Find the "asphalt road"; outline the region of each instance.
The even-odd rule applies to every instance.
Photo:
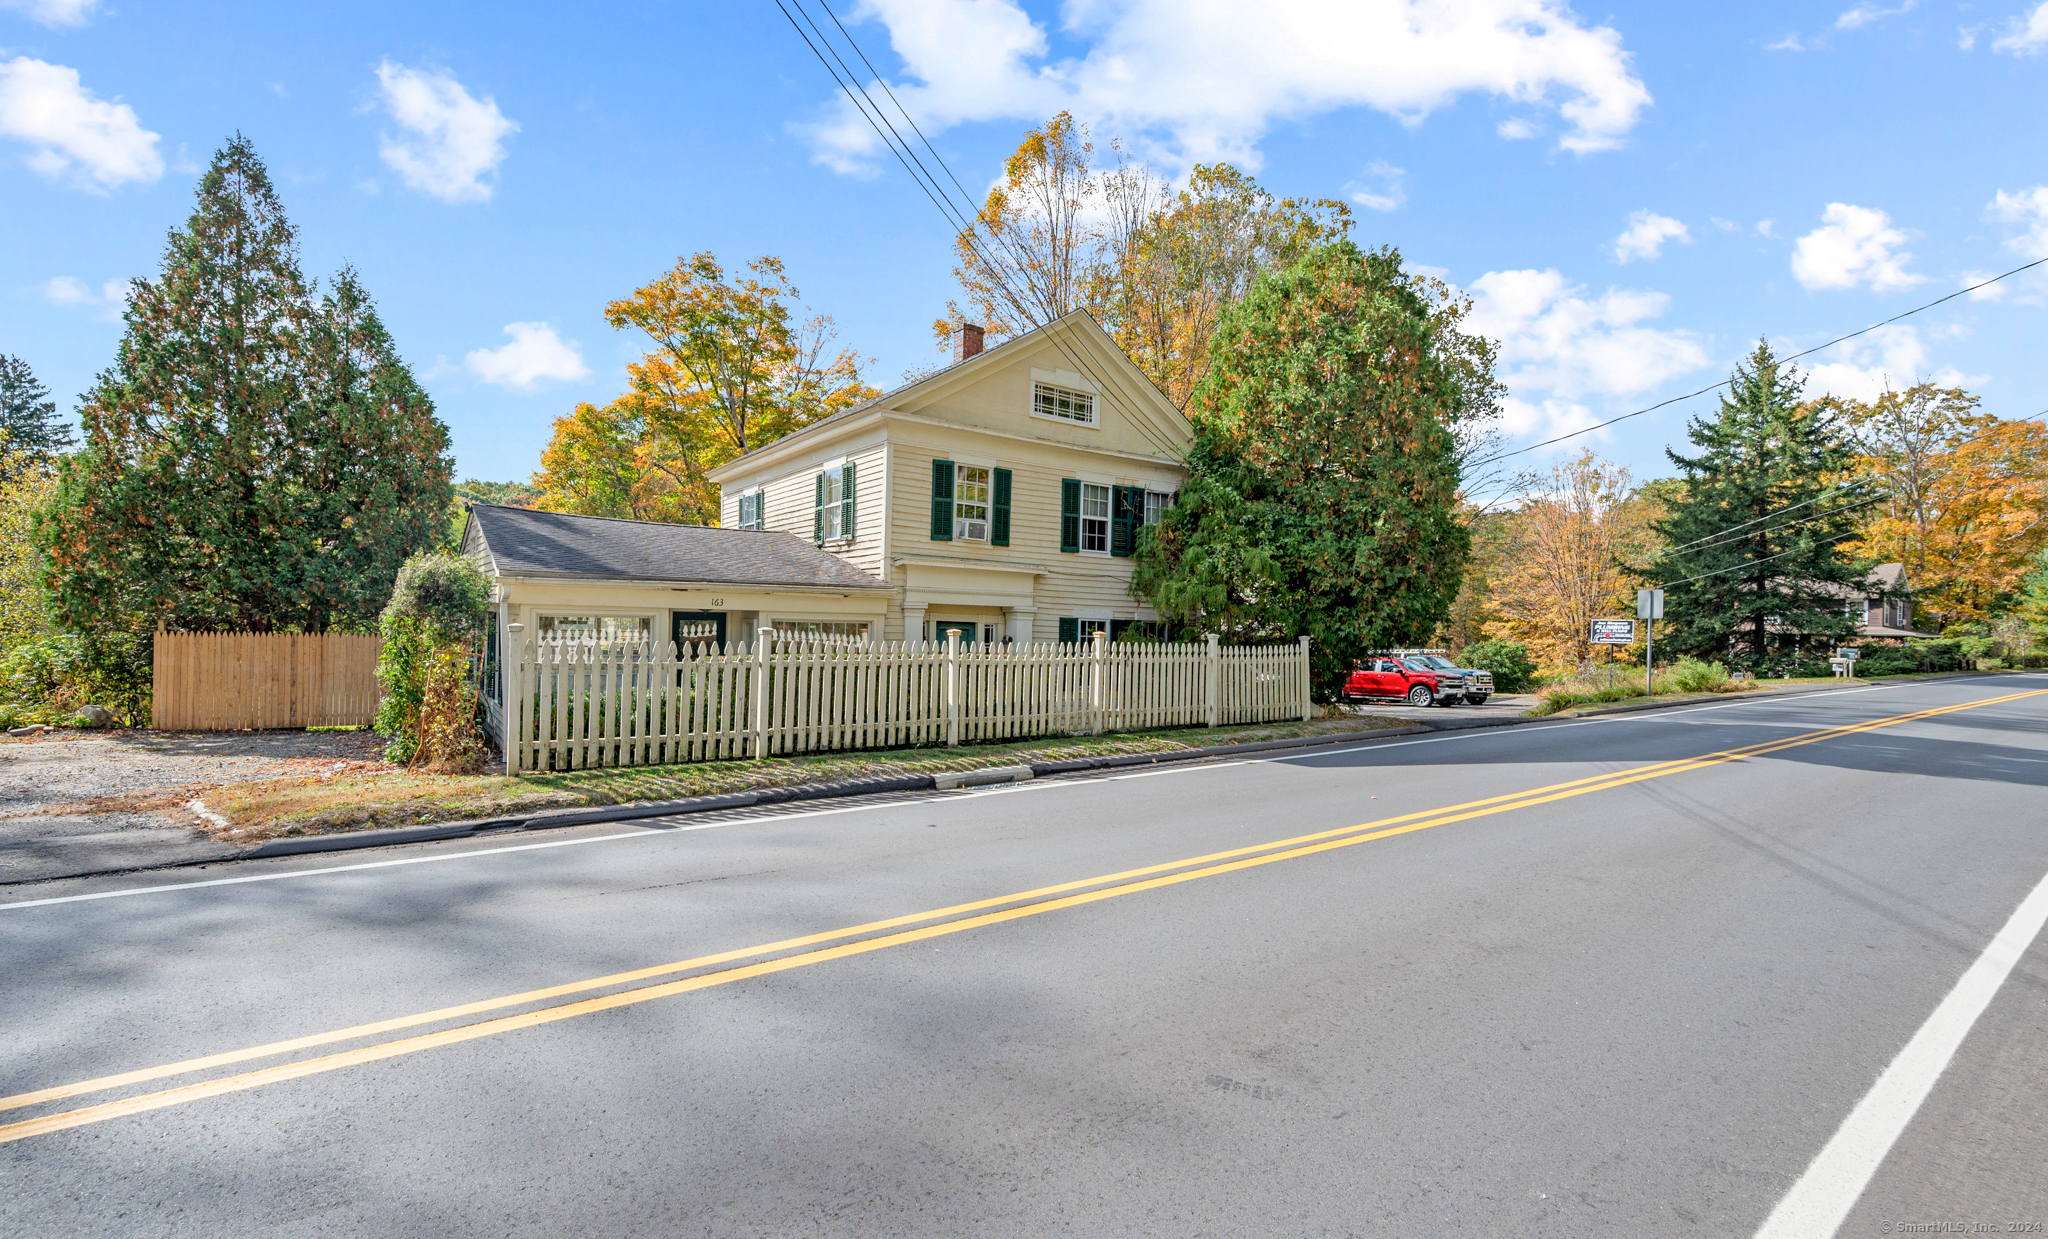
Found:
[[[54,1093],[0,1111],[0,1233],[42,1236],[421,1235],[1754,1235],[1886,1071],[2048,874],[2048,676],[1998,676],[1381,742],[1352,750],[1036,784],[877,806],[591,830],[13,888],[0,906],[0,1093]],[[2048,1225],[2048,946],[2034,934],[1849,1210],[1841,1235],[1933,1233],[1916,1225]]]

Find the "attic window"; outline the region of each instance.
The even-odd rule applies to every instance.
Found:
[[[1097,424],[1096,402],[1094,395],[1035,382],[1033,396],[1033,411],[1035,415],[1091,426]]]

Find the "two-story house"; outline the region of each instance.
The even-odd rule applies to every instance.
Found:
[[[1115,635],[1128,624],[1156,622],[1152,610],[1127,592],[1137,528],[1157,519],[1181,485],[1191,429],[1187,420],[1082,310],[986,350],[981,327],[963,323],[954,329],[952,365],[813,424],[711,471],[722,490],[721,524],[728,529],[778,532],[803,538],[892,587],[879,635],[883,639],[939,639],[949,627],[976,641],[1078,640],[1099,629]],[[822,616],[776,616],[775,625],[854,634],[860,628]]]

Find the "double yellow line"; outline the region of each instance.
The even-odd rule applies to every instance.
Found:
[[[0,1125],[2,1143],[354,1066],[885,949],[1457,822],[1515,810],[1865,732],[2046,694],[2048,688],[1939,707],[1586,778],[1301,836],[1198,856],[636,970],[468,1003],[0,1098],[0,1112],[529,1004],[685,973],[677,979],[233,1075]],[[749,958],[759,962],[706,973],[701,970]]]

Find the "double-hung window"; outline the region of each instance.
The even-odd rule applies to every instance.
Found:
[[[1143,524],[1155,525],[1160,522],[1166,509],[1170,506],[1172,497],[1170,493],[1155,491],[1147,491],[1145,495]]]
[[[1033,398],[1033,411],[1036,415],[1091,426],[1095,425],[1097,420],[1096,399],[1092,394],[1075,391],[1042,383],[1034,383]]]
[[[815,476],[814,541],[820,544],[833,541],[852,540],[855,535],[855,466],[851,461],[822,471]]]
[[[760,530],[764,528],[763,513],[764,491],[757,490],[740,493],[738,507],[738,529]]]
[[[1080,550],[1084,553],[1108,553],[1110,549],[1110,487],[1083,482],[1081,486],[1080,519]]]
[[[991,468],[959,464],[955,468],[954,503],[954,537],[959,540],[986,541],[989,536],[991,485]]]

